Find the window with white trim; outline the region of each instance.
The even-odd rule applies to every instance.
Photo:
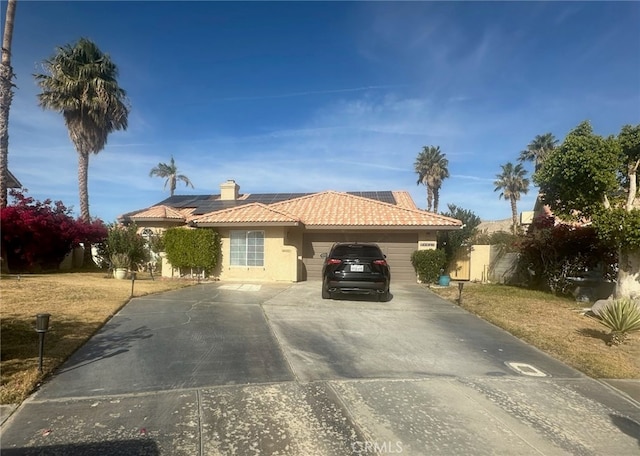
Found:
[[[230,266],[264,266],[264,231],[230,231]]]

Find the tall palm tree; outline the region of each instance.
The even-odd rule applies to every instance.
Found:
[[[14,22],[17,0],[9,0],[7,6],[5,21],[5,25],[2,42],[2,48],[0,66],[0,207],[3,208],[7,206],[7,183],[9,174],[8,171],[8,153],[9,135],[8,131],[10,106],[13,98],[13,84],[12,80],[14,75],[11,63],[11,46],[13,34]]]
[[[417,185],[422,184],[426,186],[427,190],[427,210],[437,213],[439,202],[439,193],[443,180],[449,177],[448,165],[448,161],[438,146],[424,146],[422,150],[418,155],[414,164],[415,171],[418,175]]]
[[[493,182],[496,187],[493,191],[501,191],[499,198],[503,198],[510,201],[512,213],[512,229],[515,235],[518,226],[517,211],[517,201],[520,200],[521,194],[527,194],[529,186],[529,180],[526,176],[527,172],[520,163],[514,166],[510,161],[504,165],[501,165],[503,173],[496,175],[497,180]]]
[[[548,133],[541,135],[537,135],[528,145],[526,150],[521,151],[518,162],[523,163],[526,161],[532,161],[535,165],[535,171],[538,171],[548,154],[554,149],[555,149],[559,141],[556,139],[552,133]]]
[[[173,156],[171,156],[170,164],[160,163],[156,167],[152,168],[149,174],[150,177],[155,177],[166,178],[164,188],[166,188],[168,184],[170,191],[170,195],[173,196],[177,185],[177,181],[181,181],[185,183],[185,185],[195,188],[187,176],[179,174]]]
[[[54,55],[42,63],[48,74],[33,75],[42,91],[38,96],[39,104],[42,108],[56,111],[62,114],[71,139],[78,153],[78,176],[81,219],[90,222],[88,186],[88,167],[90,154],[97,154],[106,146],[108,134],[116,130],[126,130],[129,111],[126,93],[117,83],[118,70],[108,54],[105,54],[91,41],[82,37],[76,44],[58,47]]]

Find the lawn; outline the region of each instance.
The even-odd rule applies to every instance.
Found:
[[[93,334],[130,299],[132,284],[130,280],[116,280],[102,272],[77,273],[37,274],[2,276],[0,283],[0,295],[2,303],[0,319],[0,367],[1,371],[0,404],[18,403],[28,396],[43,379],[63,362]],[[152,279],[147,274],[139,274],[134,286],[134,297],[170,290],[190,285],[193,281]],[[38,336],[35,330],[35,316],[39,313],[51,313],[50,330],[45,336],[45,353],[42,374],[38,372]]]
[[[503,285],[489,284],[465,283],[463,291],[462,307],[540,349],[593,378],[603,378],[640,379],[640,332],[631,333],[630,337],[623,345],[616,347],[609,347],[606,342],[609,330],[593,319],[580,314],[580,310],[591,305],[539,292]],[[433,287],[432,291],[450,301],[457,302],[459,288],[453,282],[451,287]]]

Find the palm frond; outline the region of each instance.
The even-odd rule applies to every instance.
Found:
[[[39,105],[43,108],[62,113],[74,144],[80,154],[99,153],[106,146],[108,134],[117,130],[125,130],[128,125],[129,106],[125,91],[117,84],[118,69],[107,54],[103,54],[97,46],[89,40],[81,38],[76,44],[59,47],[52,57],[42,62],[46,73],[33,75],[42,91],[38,96]]]
[[[521,164],[514,165],[510,162],[500,166],[502,167],[502,173],[497,175],[494,183],[495,187],[494,191],[501,191],[499,198],[509,199],[512,197],[519,201],[521,194],[527,194],[530,183],[529,179],[525,177],[527,172]]]
[[[176,188],[177,181],[181,181],[185,183],[186,186],[194,187],[188,177],[182,174],[178,174],[178,170],[173,156],[171,156],[169,164],[163,163],[158,163],[158,165],[150,170],[149,177],[155,177],[166,178],[163,189],[169,187],[171,197],[174,193]]]
[[[185,183],[185,185],[194,188],[193,184],[187,176],[181,174],[176,176],[177,180],[179,180]]]

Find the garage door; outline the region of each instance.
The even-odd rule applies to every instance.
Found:
[[[412,252],[417,249],[417,233],[389,233],[385,234],[364,232],[360,233],[346,233],[305,233],[303,240],[303,250],[302,254],[304,267],[303,280],[320,280],[323,260],[320,256],[323,253],[328,253],[334,242],[374,242],[378,244],[387,258],[391,271],[392,281],[416,282],[416,275],[410,260]]]

